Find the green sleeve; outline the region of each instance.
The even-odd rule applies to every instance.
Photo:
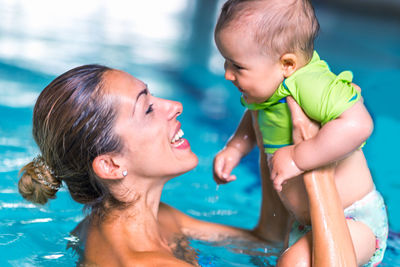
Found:
[[[337,76],[329,71],[330,72],[318,73],[311,78],[313,79],[300,79],[296,80],[296,92],[292,92],[292,94],[307,115],[311,118],[319,122],[323,125],[330,121],[335,119],[341,115],[346,110],[356,103],[360,98],[360,94],[351,83],[353,76],[350,71],[344,71]]]

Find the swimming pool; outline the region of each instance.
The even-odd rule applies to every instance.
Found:
[[[16,190],[18,170],[38,152],[31,135],[32,108],[37,95],[55,76],[74,66],[90,63],[99,63],[126,70],[148,83],[153,94],[183,102],[184,111],[180,121],[193,150],[199,157],[199,165],[194,171],[172,180],[166,185],[162,200],[197,218],[248,228],[252,227],[257,223],[261,190],[259,181],[256,151],[247,156],[235,172],[239,178],[236,182],[217,188],[211,177],[211,164],[214,156],[234,130],[243,110],[238,103],[239,92],[222,78],[222,61],[213,45],[211,37],[214,18],[208,14],[215,14],[217,7],[214,0],[132,1],[131,5],[123,1],[71,1],[29,0],[13,1],[0,0],[0,115],[0,266],[73,266],[78,257],[75,251],[66,246],[76,241],[69,233],[83,217],[81,210],[82,206],[75,203],[64,189],[59,192],[57,198],[44,207],[38,207],[23,200]],[[364,149],[378,189],[382,192],[388,206],[391,230],[388,249],[382,266],[400,266],[400,214],[396,203],[400,203],[400,170],[397,153],[400,149],[396,137],[400,131],[400,118],[398,104],[400,93],[396,78],[400,77],[400,23],[387,18],[364,16],[319,6],[317,12],[322,28],[317,44],[319,52],[336,72],[349,68],[353,71],[356,83],[362,87],[366,104],[374,117],[375,130]],[[218,266],[270,266],[276,261],[277,249],[252,246],[248,244],[210,243],[193,240],[192,245],[200,253],[202,265],[212,261]],[[384,96],[381,92],[389,89],[392,95]],[[266,252],[272,254],[267,258],[259,255]]]

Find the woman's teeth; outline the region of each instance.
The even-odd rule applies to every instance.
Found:
[[[180,128],[178,131],[171,141],[171,145],[172,144],[179,140],[184,134],[184,133]]]

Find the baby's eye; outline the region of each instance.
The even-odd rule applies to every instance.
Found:
[[[148,108],[145,113],[146,115],[152,112],[153,110],[153,104],[150,104]]]
[[[234,67],[239,70],[244,69],[244,68],[236,64],[233,64]]]

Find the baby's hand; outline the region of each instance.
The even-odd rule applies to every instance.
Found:
[[[236,176],[231,174],[231,170],[238,165],[242,157],[242,153],[238,149],[234,147],[227,146],[222,150],[218,153],[214,159],[213,166],[213,173],[214,179],[217,184],[224,184],[236,180]]]
[[[271,178],[273,181],[274,187],[279,193],[282,189],[282,185],[289,179],[297,176],[305,172],[297,167],[293,159],[294,147],[296,146],[292,145],[290,146],[282,147],[275,152],[269,163],[271,172]]]

